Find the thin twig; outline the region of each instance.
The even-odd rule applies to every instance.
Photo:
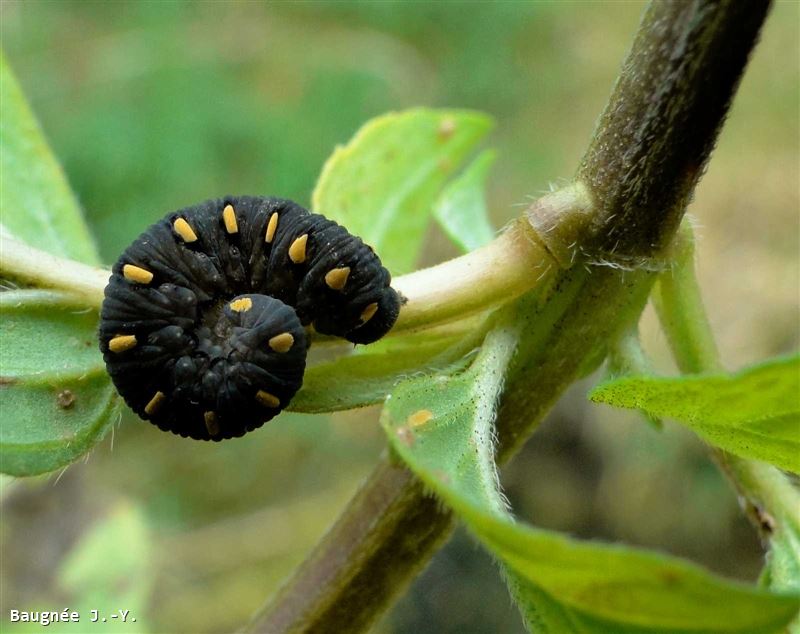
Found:
[[[672,248],[676,265],[672,270],[662,274],[653,294],[653,301],[659,319],[679,369],[684,373],[714,373],[723,369],[714,337],[703,302],[694,266],[694,241],[690,225],[685,222]],[[763,538],[782,538],[792,530],[800,530],[800,494],[782,472],[771,465],[746,459],[709,445],[712,457],[740,495],[746,514]]]
[[[438,265],[396,278],[392,286],[406,298],[392,335],[420,328],[427,328],[465,317],[511,299],[546,281],[542,276],[531,276],[530,271],[539,267],[552,271],[553,259],[541,242],[532,237],[530,227],[522,220],[511,225],[507,230],[486,246]],[[110,271],[55,256],[7,236],[0,236],[0,274],[40,287],[64,290],[85,301],[88,306],[99,308]],[[546,198],[541,204],[547,206]]]

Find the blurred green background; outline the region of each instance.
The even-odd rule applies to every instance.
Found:
[[[324,159],[372,115],[418,105],[470,107],[491,113],[499,123],[489,143],[500,150],[488,193],[493,222],[499,229],[532,197],[571,177],[615,78],[645,5],[635,2],[316,3],[32,2],[2,1],[2,45],[86,211],[104,260],[109,263],[141,230],[169,210],[226,193],[275,194],[306,204]],[[222,632],[241,625],[317,541],[379,455],[383,443],[374,408],[330,417],[289,415],[242,439],[220,444],[190,443],[127,416],[86,460],[51,478],[2,483],[2,615],[10,609],[121,608],[136,612],[137,624],[123,631]],[[800,3],[777,2],[691,210],[699,227],[698,267],[724,361],[731,368],[798,347],[800,200]],[[687,556],[729,576],[754,580],[763,559],[758,541],[738,510],[735,497],[693,437],[670,424],[659,434],[632,415],[588,405],[585,383],[572,388],[537,435],[502,475],[506,491],[519,517],[580,536],[622,540]],[[460,531],[376,630],[380,632],[522,632],[522,626],[490,559]],[[662,371],[673,371],[650,310],[643,321],[644,341]],[[420,264],[433,263],[456,253],[439,231],[432,227]]]

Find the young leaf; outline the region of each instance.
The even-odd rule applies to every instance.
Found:
[[[350,232],[360,236],[379,253],[384,264],[394,275],[408,272],[413,266],[421,246],[432,206],[442,186],[491,128],[492,120],[482,113],[459,110],[415,109],[403,112],[387,114],[372,120],[362,127],[346,146],[337,148],[325,165],[312,197],[312,208],[346,226]]]
[[[738,633],[773,632],[786,625],[800,609],[800,595],[775,593],[718,578],[695,565],[668,556],[617,546],[582,542],[551,532],[512,522],[497,491],[491,453],[491,426],[495,398],[502,382],[508,344],[489,339],[471,368],[463,374],[413,378],[395,387],[381,419],[393,448],[408,466],[449,506],[455,511],[486,547],[508,568],[512,590],[530,627],[535,632],[734,632]]]
[[[9,66],[0,51],[0,103],[4,104],[0,123],[0,171],[3,175],[3,185],[0,189],[0,207],[3,211],[3,231],[33,246],[57,255],[68,257],[89,264],[98,264],[99,260],[96,249],[77,202],[58,163],[54,157],[42,133]]]
[[[588,396],[591,400],[621,407],[642,409],[654,416],[671,417],[685,424],[710,443],[740,456],[762,460],[796,473],[800,471],[800,355],[789,358],[775,359],[732,374],[708,375],[691,375],[673,378],[639,377],[622,378],[596,387]]]
[[[479,355],[468,371],[458,375],[453,371],[431,377],[419,377],[396,389],[382,421],[402,457],[403,451],[397,444],[415,446],[416,432],[423,429],[425,448],[418,455],[428,463],[430,473],[459,488],[460,495],[501,518],[509,518],[505,500],[500,490],[494,460],[492,429],[496,400],[501,388],[505,369],[514,351],[516,342],[515,334],[507,330],[497,330],[488,335]],[[530,632],[562,634],[570,631],[571,622],[566,610],[503,564],[501,559],[501,570]],[[398,405],[406,412],[413,411],[400,426],[391,424],[390,415]],[[450,479],[450,472],[458,472],[458,478]]]
[[[434,207],[433,213],[437,221],[454,243],[466,252],[476,249],[490,242],[496,234],[489,221],[485,197],[485,189],[488,173],[496,158],[496,153],[490,149],[481,153],[464,171],[444,188]]]
[[[0,327],[0,410],[3,414],[0,429],[0,472],[18,476],[34,475],[59,468],[78,458],[102,438],[118,413],[118,399],[107,375],[96,341],[97,313],[77,309],[69,295],[37,290],[20,290],[0,293],[0,307],[3,317]]]

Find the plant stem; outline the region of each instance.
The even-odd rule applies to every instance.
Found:
[[[527,223],[518,221],[485,247],[435,266],[396,278],[393,285],[407,300],[391,334],[400,334],[411,330],[431,327],[465,317],[511,299],[545,282],[559,268],[542,243],[535,240]],[[89,307],[100,308],[111,271],[57,257],[9,237],[0,235],[0,273],[37,286],[65,290],[84,300]],[[557,199],[562,206],[566,196],[560,195]],[[540,204],[547,207],[548,196]]]
[[[422,483],[409,471],[384,454],[373,471],[318,546],[293,574],[292,583],[286,585],[256,614],[246,631],[271,632],[305,632],[324,633],[357,632],[366,630],[380,612],[365,606],[384,606],[393,598],[399,596],[428,560],[426,556],[444,543],[452,528],[452,515],[433,497],[425,495]]]
[[[697,0],[682,2],[652,2],[637,37],[579,169],[578,178],[586,184],[597,205],[593,235],[585,241],[593,245],[592,251],[618,261],[635,261],[652,256],[667,247],[679,225],[685,208],[708,160],[771,2],[731,0]]]
[[[40,250],[9,237],[0,235],[0,273],[13,279],[18,279],[42,287],[63,290],[80,299],[88,306],[98,309],[103,299],[104,289],[111,275],[110,271],[98,268],[69,259],[62,258]]]
[[[694,240],[690,226],[684,222],[673,245],[675,268],[661,275],[653,294],[653,302],[663,329],[680,370],[685,373],[714,373],[723,369],[703,302],[694,266]],[[764,538],[780,535],[787,523],[800,528],[800,494],[781,471],[767,464],[745,459],[710,446],[712,456],[741,496],[746,513]]]
[[[590,205],[582,194],[580,204],[562,214],[555,204],[547,214],[529,213],[528,221],[561,268],[586,261],[631,266],[637,270],[573,267],[554,276],[546,293],[527,293],[509,308],[518,310],[536,336],[518,354],[508,378],[497,420],[500,460],[507,459],[526,440],[564,389],[576,378],[601,361],[610,335],[636,319],[654,279],[649,263],[667,245],[678,226],[685,205],[705,165],[770,3],[697,0],[690,2],[654,2],[649,7],[618,82],[579,171],[578,192],[588,192]],[[250,627],[258,632],[364,631],[397,597],[397,588],[383,584],[389,568],[394,583],[404,588],[443,541],[449,525],[410,474],[394,477],[381,466],[345,510],[342,518]],[[415,545],[412,558],[408,549],[386,550],[378,532],[355,547],[342,526],[382,526],[388,522],[387,543],[399,536]],[[361,501],[373,491],[380,491],[382,514]],[[365,579],[377,580],[360,601],[351,601]],[[338,553],[347,553],[338,570],[331,566]],[[419,515],[422,508],[432,509],[429,521]],[[478,295],[486,290],[473,283],[470,290]],[[330,589],[320,590],[313,586],[323,580]],[[448,293],[449,280],[445,285],[436,291]]]
[[[392,286],[408,300],[403,307],[393,332],[425,327],[465,316],[509,300],[548,280],[557,271],[558,266],[543,244],[532,237],[527,222],[517,221],[498,237],[486,246],[444,263],[397,278]]]
[[[694,269],[694,236],[689,224],[684,222],[672,246],[672,255],[673,267],[661,275],[652,298],[661,324],[680,370],[685,373],[717,372],[722,370],[716,343],[703,303],[701,293]]]

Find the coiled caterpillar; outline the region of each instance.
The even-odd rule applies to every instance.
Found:
[[[286,199],[243,196],[211,200],[173,212],[144,231],[125,251],[114,266],[105,292],[99,332],[100,347],[114,384],[132,410],[161,429],[194,439],[219,440],[241,436],[274,417],[287,405],[302,384],[308,345],[305,328],[311,324],[317,332],[359,343],[375,342],[392,328],[399,314],[400,298],[390,285],[390,276],[371,247],[339,225]]]

